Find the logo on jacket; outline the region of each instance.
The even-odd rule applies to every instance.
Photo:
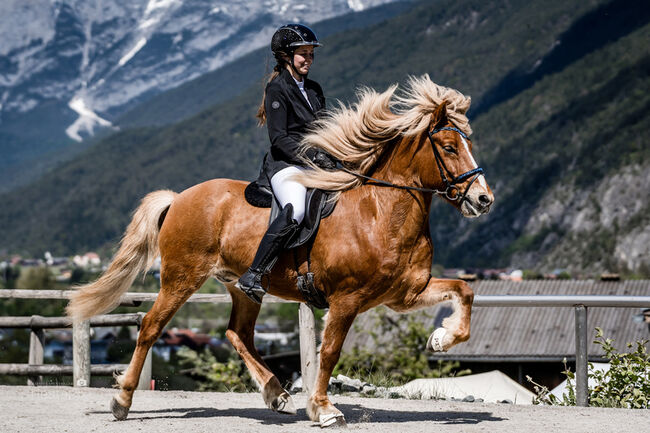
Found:
[[[273,109],[278,109],[280,107],[280,103],[277,101],[273,101],[271,105]]]

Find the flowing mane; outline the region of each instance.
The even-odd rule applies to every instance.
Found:
[[[393,85],[381,94],[365,86],[357,91],[357,102],[348,107],[341,103],[324,117],[317,121],[302,141],[302,151],[312,148],[323,149],[344,163],[350,169],[366,175],[386,149],[400,137],[415,136],[425,133],[431,122],[430,116],[443,101],[448,101],[447,112],[451,121],[468,136],[472,132],[465,114],[469,108],[471,100],[456,90],[433,83],[427,73],[420,77],[409,77],[406,89],[399,95],[395,95],[398,85]],[[308,162],[313,169],[305,172],[295,178],[308,187],[336,191],[343,191],[361,185],[361,179],[341,171],[328,171],[320,169]]]

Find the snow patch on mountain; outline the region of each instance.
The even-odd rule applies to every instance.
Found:
[[[141,48],[145,46],[147,42],[147,38],[141,38],[131,50],[117,62],[119,66],[124,66],[128,61],[134,57]]]
[[[360,0],[348,0],[348,2],[347,3],[350,8],[351,9],[358,12],[364,10],[365,7],[362,1]]]
[[[104,119],[99,116],[87,107],[83,98],[75,96],[69,103],[68,106],[73,110],[79,114],[79,118],[65,130],[67,135],[74,140],[79,142],[83,141],[81,134],[83,132],[89,135],[93,135],[94,130],[97,126],[108,127],[112,126],[111,122]]]

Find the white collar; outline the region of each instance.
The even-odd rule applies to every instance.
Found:
[[[292,78],[300,89],[302,90],[304,87],[305,80],[299,81],[294,78],[292,74]]]

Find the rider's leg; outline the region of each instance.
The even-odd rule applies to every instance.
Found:
[[[298,230],[305,213],[305,202],[306,188],[297,182],[287,179],[291,175],[300,170],[294,167],[289,167],[277,173],[271,180],[272,185],[275,196],[283,207],[282,211],[269,227],[261,241],[252,264],[249,268],[241,277],[236,285],[252,300],[257,303],[261,303],[262,298],[266,291],[262,284],[262,276],[270,271],[280,253],[290,239]]]
[[[300,183],[291,179],[290,177],[301,173],[300,169],[294,166],[291,166],[281,170],[271,178],[271,185],[275,197],[283,208],[289,203],[293,205],[293,218],[300,224],[305,216],[306,187]]]

